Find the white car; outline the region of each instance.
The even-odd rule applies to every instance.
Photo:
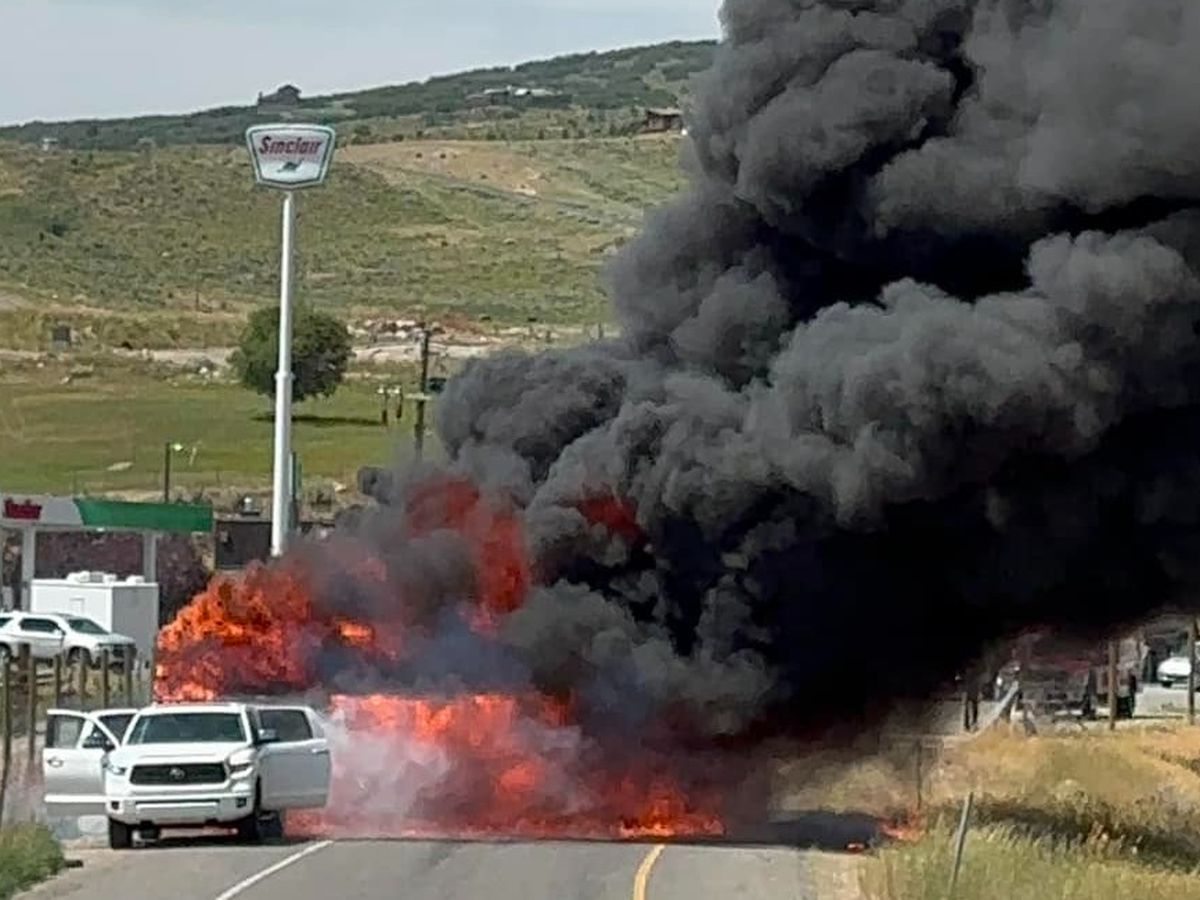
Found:
[[[96,665],[105,649],[114,663],[122,660],[126,651],[136,648],[136,643],[132,637],[111,632],[90,618],[69,614],[14,612],[0,612],[0,660],[16,655],[22,645],[29,645],[32,655],[39,659],[49,659],[62,654],[72,661],[81,658],[86,665]]]
[[[122,736],[103,723],[110,711],[88,714],[55,710],[50,713],[43,764],[46,809],[53,816],[105,815],[108,819],[109,845],[115,849],[130,848],[135,832],[152,839],[164,828],[235,827],[240,838],[251,841],[282,834],[282,811],[323,808],[327,802],[331,771],[330,750],[318,716],[311,708],[230,703],[154,705],[136,713]]]
[[[1156,674],[1158,682],[1164,687],[1170,688],[1178,684],[1186,686],[1191,670],[1191,662],[1184,651],[1173,655],[1162,662],[1158,667]]]

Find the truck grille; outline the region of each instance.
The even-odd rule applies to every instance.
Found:
[[[130,773],[130,782],[139,785],[161,785],[168,786],[221,784],[227,779],[224,764],[218,763],[188,764],[144,765],[135,766]]]

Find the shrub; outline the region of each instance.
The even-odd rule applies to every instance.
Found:
[[[19,891],[55,874],[63,868],[64,862],[61,848],[49,830],[40,825],[24,824],[0,829],[0,900],[6,900]]]

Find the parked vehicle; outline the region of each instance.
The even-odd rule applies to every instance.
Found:
[[[1191,672],[1192,662],[1188,657],[1186,645],[1177,653],[1170,656],[1158,665],[1156,678],[1163,687],[1171,688],[1177,685],[1186,687]],[[1196,651],[1200,651],[1199,645]]]
[[[1071,638],[1061,638],[1044,631],[1024,636],[1017,641],[1011,660],[1001,671],[996,680],[997,693],[1004,693],[1016,682],[1022,704],[1047,712],[1074,712],[1085,718],[1094,717],[1099,706],[1107,703],[1109,684],[1109,642],[1090,643]],[[1140,680],[1147,649],[1138,637],[1125,637],[1117,641],[1116,715],[1120,718],[1131,718],[1135,712]]]
[[[52,711],[43,766],[47,811],[55,815],[107,815],[110,846],[117,850],[131,847],[135,832],[152,839],[165,827],[233,826],[242,840],[256,841],[270,835],[281,835],[283,810],[323,808],[327,801],[331,771],[330,751],[318,717],[311,708],[222,703],[151,706],[136,713],[122,737],[102,722],[105,715]]]
[[[138,709],[115,708],[84,713],[67,710],[50,709],[47,715],[45,746],[42,759],[45,805],[52,814],[67,816],[102,814],[104,803],[101,762],[104,755],[119,746]]]
[[[97,665],[104,651],[108,650],[111,661],[118,663],[124,659],[124,654],[135,647],[135,641],[128,636],[111,632],[88,617],[74,615],[19,612],[0,613],[0,659],[16,655],[22,645],[29,645],[34,658],[49,659],[64,654],[71,662],[80,659],[87,665]]]

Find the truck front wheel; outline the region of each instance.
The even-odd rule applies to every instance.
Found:
[[[258,843],[270,839],[280,839],[283,835],[282,815],[280,813],[264,811],[261,804],[261,786],[257,784],[253,812],[237,822],[236,827],[239,840],[248,843]]]
[[[254,844],[260,843],[263,838],[262,829],[260,828],[259,815],[256,811],[236,822],[237,836],[240,842]]]
[[[114,850],[119,850],[130,849],[132,845],[133,830],[130,826],[110,818],[108,821],[108,839],[110,848]]]

